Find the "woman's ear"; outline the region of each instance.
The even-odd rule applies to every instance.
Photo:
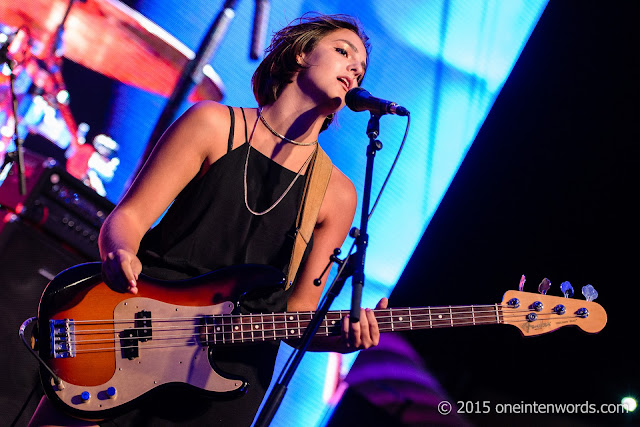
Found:
[[[298,66],[303,67],[304,67],[305,61],[305,54],[303,53],[299,53],[296,58],[296,63],[297,61]]]

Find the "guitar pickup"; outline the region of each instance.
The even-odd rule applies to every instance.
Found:
[[[152,332],[151,311],[142,311],[135,313],[135,319],[134,325],[137,335],[139,341],[144,342],[152,339]]]
[[[122,357],[132,360],[139,357],[139,349],[138,344],[137,329],[127,329],[120,332]]]
[[[135,313],[134,328],[123,330],[120,334],[122,356],[131,360],[139,357],[139,342],[145,342],[152,339],[152,330],[151,311],[143,311]]]

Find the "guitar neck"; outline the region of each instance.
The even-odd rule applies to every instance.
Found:
[[[314,312],[288,312],[284,313],[215,316],[208,318],[205,328],[206,340],[208,344],[227,344],[301,338],[313,317]],[[501,304],[487,305],[379,309],[374,310],[381,332],[401,331],[504,323]],[[317,330],[316,336],[333,336],[340,335],[341,319],[348,314],[349,310],[329,311]]]

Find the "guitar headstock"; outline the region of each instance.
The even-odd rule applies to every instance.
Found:
[[[607,321],[607,315],[603,307],[592,300],[598,295],[591,287],[585,295],[587,300],[568,298],[568,292],[563,288],[564,297],[545,295],[548,287],[544,286],[544,292],[540,294],[512,290],[505,293],[501,305],[501,310],[503,323],[516,326],[526,336],[538,335],[550,332],[565,326],[576,326],[589,333],[597,333],[603,329]]]

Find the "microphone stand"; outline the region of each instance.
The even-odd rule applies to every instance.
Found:
[[[329,289],[322,305],[314,314],[301,339],[295,355],[291,362],[274,386],[256,420],[255,427],[265,427],[269,426],[283,399],[293,375],[298,367],[312,340],[325,317],[331,305],[342,289],[344,284],[350,273],[344,274],[339,273],[331,285]],[[347,265],[342,269],[343,273],[349,270],[348,260]],[[342,264],[342,261],[336,259],[337,264]]]
[[[235,13],[234,9],[238,0],[226,0],[221,10],[205,35],[193,59],[186,64],[171,95],[168,100],[151,134],[144,152],[133,175],[134,179],[151,153],[155,145],[162,134],[174,120],[178,109],[191,91],[203,78],[202,69],[208,62],[219,46]]]
[[[370,206],[373,171],[374,161],[377,151],[382,150],[382,143],[377,140],[379,133],[379,123],[380,115],[371,113],[366,132],[369,139],[369,144],[366,150],[367,161],[366,165],[363,198],[361,213],[360,229],[352,229],[350,235],[355,238],[356,247],[357,249],[354,255],[354,269],[352,283],[352,302],[350,314],[350,322],[359,322],[360,317],[362,290],[365,280],[364,270],[366,254],[366,249],[368,245],[368,236],[367,232],[368,226]]]
[[[318,329],[325,317],[331,305],[342,289],[344,284],[348,277],[353,276],[352,283],[353,290],[350,317],[350,322],[359,322],[362,290],[364,283],[364,272],[365,254],[368,241],[367,229],[368,225],[374,160],[376,152],[382,148],[381,142],[376,139],[379,134],[379,115],[372,113],[367,128],[367,134],[370,141],[366,151],[367,159],[360,229],[353,228],[350,233],[351,237],[355,237],[357,251],[351,256],[347,256],[345,261],[337,260],[334,253],[331,260],[336,262],[342,267],[328,290],[322,305],[314,314],[302,337],[294,358],[274,386],[256,420],[255,427],[267,427],[271,422],[283,399],[294,373],[301,361]]]

